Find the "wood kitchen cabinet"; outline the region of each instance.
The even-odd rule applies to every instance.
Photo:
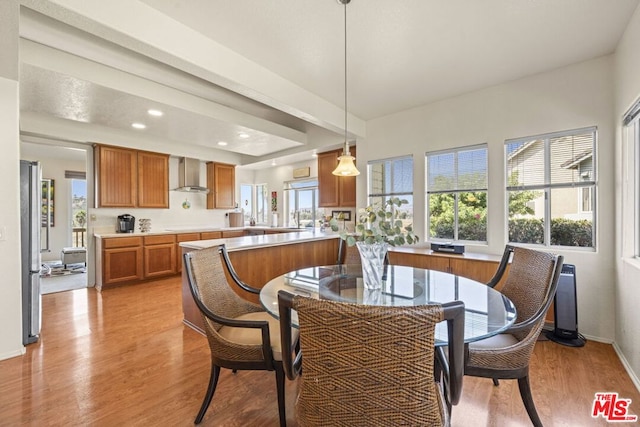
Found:
[[[171,275],[176,273],[176,265],[177,261],[176,250],[176,236],[172,234],[168,235],[156,235],[144,237],[144,278],[146,279],[161,276]]]
[[[95,150],[96,203],[98,207],[135,208],[169,208],[169,172],[168,155],[97,144],[93,146]]]
[[[212,162],[207,162],[207,185],[209,192],[207,195],[207,209],[231,209],[235,208],[235,165]]]
[[[95,182],[96,188],[96,202],[98,207],[135,207],[137,203],[137,152],[133,150],[100,145],[95,145],[95,170],[96,178]]]
[[[342,150],[336,150],[323,153],[318,153],[317,157],[318,165],[318,181],[319,207],[356,207],[356,177],[342,177],[331,174],[338,164],[338,157],[342,154]],[[351,147],[350,152],[355,158],[356,152],[356,147]]]
[[[169,208],[169,155],[149,152],[137,152],[137,164],[138,202],[137,207],[142,208]]]
[[[175,249],[176,253],[176,270],[178,273],[182,272],[183,261],[182,256],[182,251],[179,245],[181,242],[192,241],[196,241],[201,239],[201,234],[201,233],[195,232],[193,233],[185,233],[177,234],[176,237]],[[207,233],[202,233],[203,235]]]
[[[424,249],[416,249],[408,247],[395,248],[389,252],[389,263],[397,265],[402,265],[447,272],[469,278],[486,284],[495,274],[501,257],[492,256],[483,254],[472,254],[456,255],[436,253],[430,250]],[[500,283],[497,288],[501,287]]]
[[[103,285],[111,285],[131,281],[142,280],[143,276],[143,242],[141,237],[127,237],[123,238],[113,238],[103,239],[102,264],[102,269]]]
[[[222,233],[222,238],[226,238],[241,237],[245,236],[245,231],[243,230],[223,230]]]
[[[201,232],[200,235],[200,240],[218,239],[222,238],[222,232],[220,231],[211,231],[207,232]]]

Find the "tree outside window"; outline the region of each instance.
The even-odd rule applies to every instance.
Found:
[[[430,238],[436,240],[452,240],[475,241],[486,242],[487,236],[487,147],[483,145],[426,154],[427,176],[427,216],[429,220],[428,230]]]
[[[595,167],[595,151],[596,131],[595,127],[507,141],[505,147],[508,205],[508,242],[537,244],[549,246],[569,246],[594,247]]]

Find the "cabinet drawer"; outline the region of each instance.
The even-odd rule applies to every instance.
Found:
[[[200,233],[184,233],[182,234],[178,234],[176,237],[177,242],[195,241],[200,240]]]
[[[103,246],[105,249],[116,248],[128,247],[141,246],[142,244],[142,237],[124,237],[122,238],[108,238],[103,240]]]
[[[239,237],[243,237],[245,234],[244,230],[229,230],[227,231],[223,231],[222,234],[222,238],[228,238]]]
[[[162,244],[175,243],[175,235],[171,234],[167,235],[161,235],[145,236],[144,239],[144,245],[153,245]]]
[[[217,239],[222,238],[222,232],[220,231],[213,231],[211,232],[204,232],[200,233],[200,240]]]

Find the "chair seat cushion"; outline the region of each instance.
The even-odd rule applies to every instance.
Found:
[[[271,342],[271,346],[274,360],[278,361],[282,361],[282,349],[280,335],[280,324],[278,320],[266,312],[254,312],[240,315],[234,319],[239,320],[262,321],[269,321],[269,329]],[[261,330],[254,328],[243,328],[224,326],[219,330],[219,334],[224,338],[234,343],[246,345],[261,345],[262,341]],[[293,341],[297,340],[299,331],[296,329],[292,329],[292,337]]]
[[[498,334],[491,337],[471,343],[470,342],[469,347],[470,351],[477,349],[499,349],[509,347],[518,343],[518,341],[513,335],[509,334]]]

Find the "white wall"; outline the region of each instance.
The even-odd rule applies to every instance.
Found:
[[[634,233],[636,237],[640,232],[634,220],[634,201],[633,164],[638,155],[633,146],[633,140],[627,137],[627,130],[621,128],[621,119],[626,110],[640,97],[640,7],[635,12],[616,51],[615,60],[615,79],[616,83],[615,100],[616,141],[615,148],[616,156],[615,160],[616,180],[615,186],[616,200],[616,247],[617,286],[615,295],[616,331],[615,347],[629,370],[635,373],[634,379],[636,386],[640,388],[640,314],[637,306],[640,299],[640,260],[634,258]]]
[[[50,251],[42,254],[42,261],[48,261],[59,260],[62,248],[72,246],[71,189],[71,180],[65,178],[65,171],[86,171],[86,161],[79,161],[67,160],[59,158],[50,158],[39,156],[25,156],[21,154],[20,158],[23,160],[38,161],[41,163],[42,175],[43,179],[50,179],[54,180],[54,225],[51,229],[50,240]]]
[[[21,278],[20,239],[19,166],[19,97],[17,76],[18,68],[18,55],[17,46],[19,6],[18,2],[0,2],[0,44],[2,51],[0,58],[0,147],[2,154],[0,158],[0,182],[2,182],[2,207],[0,211],[0,228],[5,239],[0,241],[0,270],[3,276],[0,285],[0,360],[19,355],[25,351],[22,345]]]
[[[487,143],[489,152],[488,245],[468,245],[467,251],[501,254],[506,243],[506,229],[504,162],[504,141],[507,139],[591,126],[598,126],[598,148],[597,251],[561,250],[566,262],[575,264],[577,268],[579,325],[580,332],[592,338],[608,342],[613,342],[615,321],[614,287],[615,279],[612,236],[614,232],[613,183],[613,148],[614,132],[612,118],[613,96],[612,71],[612,56],[598,59],[522,79],[370,121],[367,125],[367,141],[358,141],[358,164],[363,165],[370,160],[412,154],[414,161],[415,228],[422,239],[425,235],[425,161],[424,152],[483,143]],[[358,176],[358,206],[366,205],[366,172]]]

